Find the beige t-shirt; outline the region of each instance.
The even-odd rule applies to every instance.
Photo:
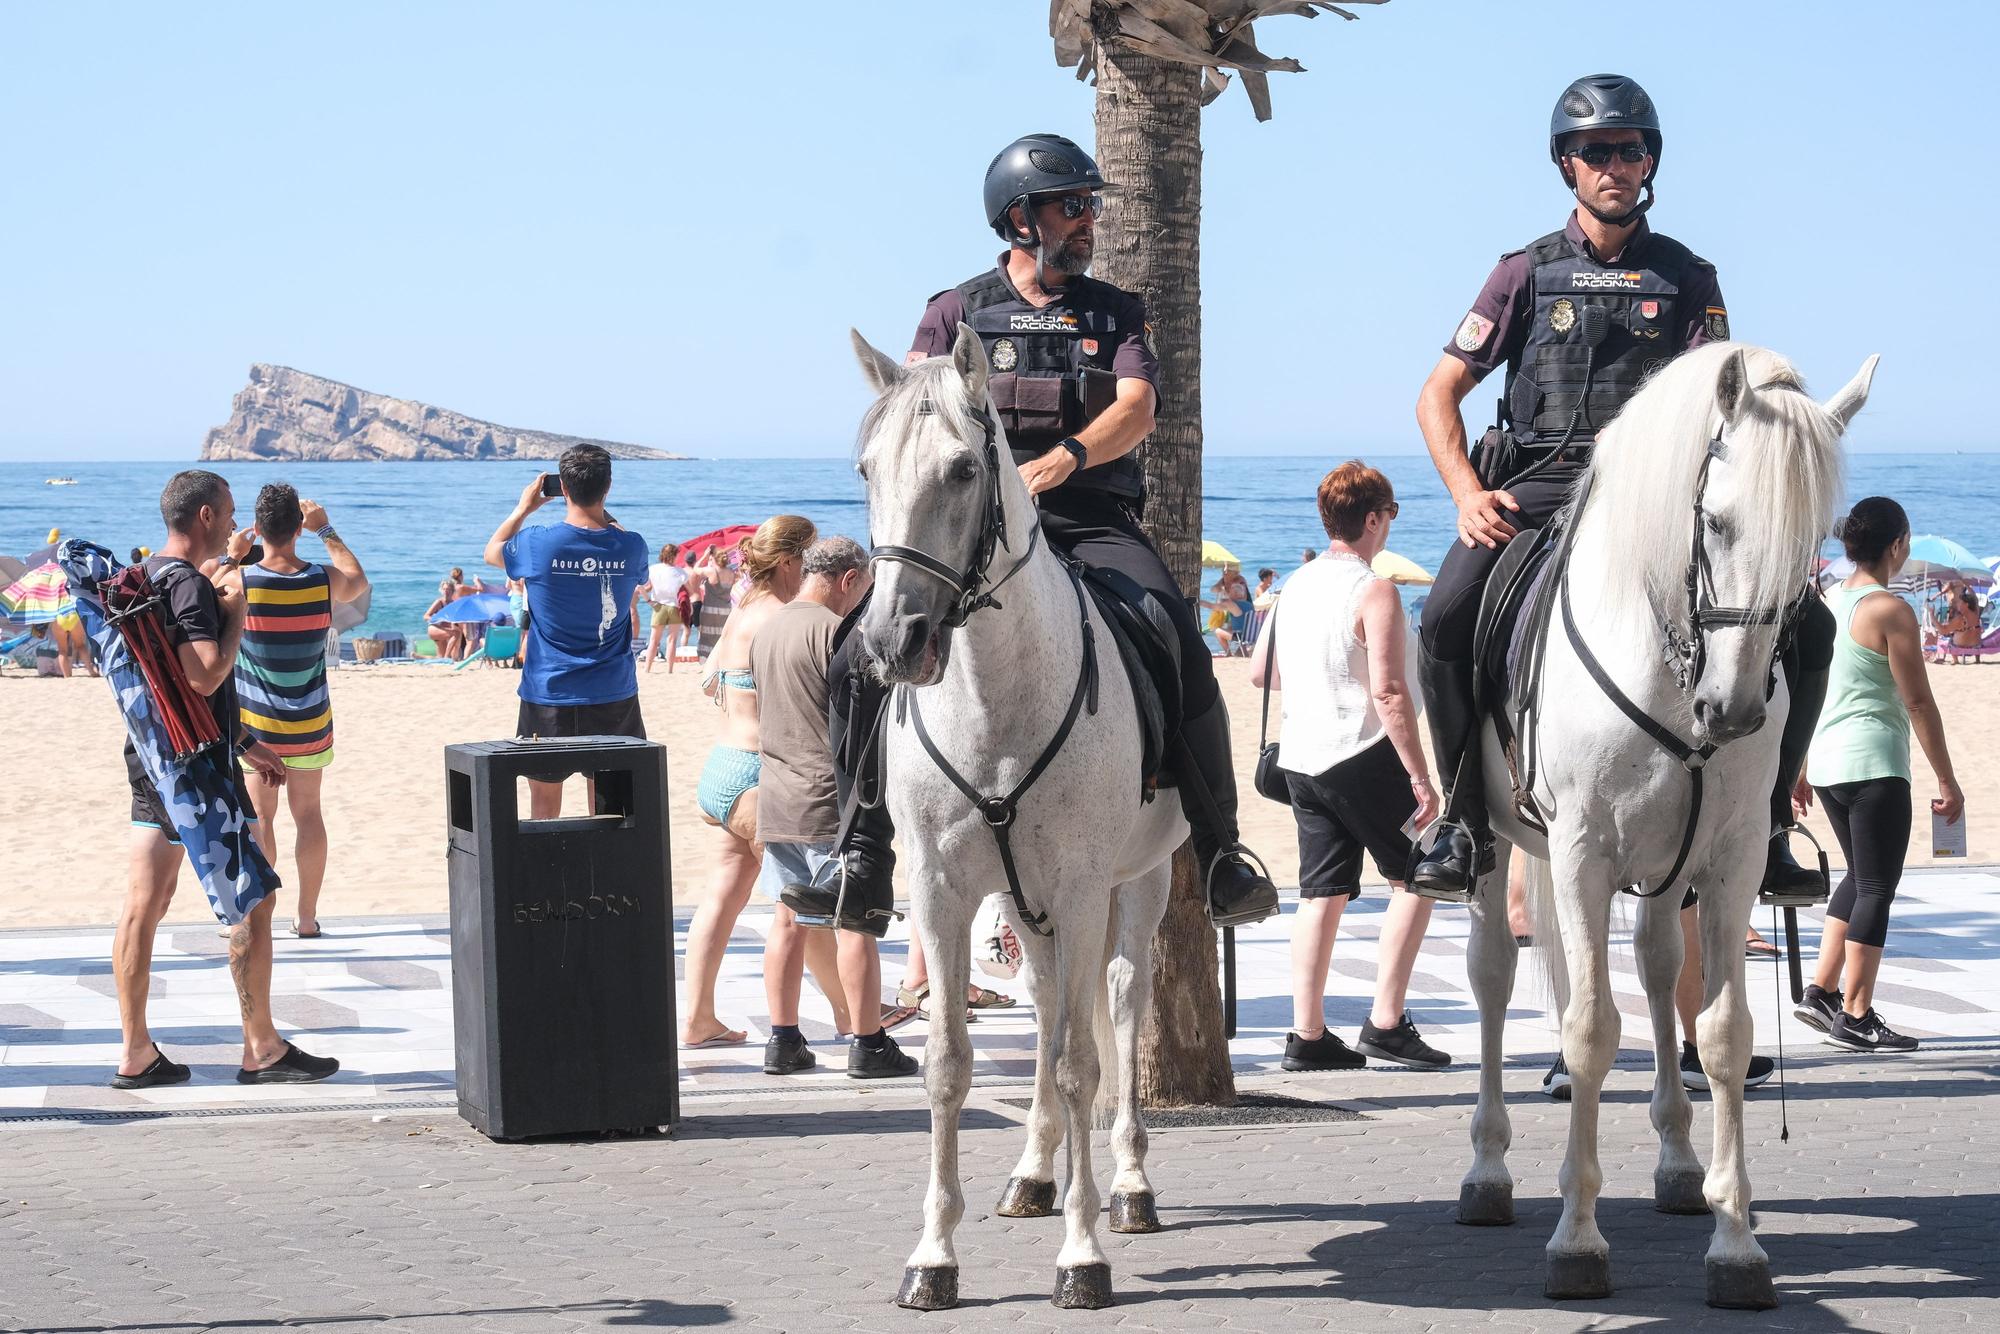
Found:
[[[750,649],[759,707],[761,770],[758,787],[758,839],[766,843],[817,843],[831,841],[838,833],[839,815],[828,727],[829,686],[826,675],[841,618],[824,605],[798,598],[776,611],[757,631]]]

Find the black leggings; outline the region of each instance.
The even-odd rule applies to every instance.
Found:
[[[1890,906],[1902,873],[1912,822],[1911,784],[1905,778],[1887,777],[1815,788],[1834,830],[1849,869],[1831,896],[1826,916],[1847,923],[1849,942],[1880,948],[1885,943]]]

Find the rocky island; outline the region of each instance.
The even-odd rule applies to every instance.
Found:
[[[554,459],[572,445],[596,444],[618,459],[680,459],[686,456],[646,447],[497,425],[423,403],[389,397],[283,366],[253,364],[248,385],[236,394],[229,421],[208,431],[199,457],[203,460],[238,461],[283,460],[346,461],[498,460]]]

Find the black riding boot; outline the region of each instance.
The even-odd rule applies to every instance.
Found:
[[[859,810],[845,845],[812,884],[785,884],[779,898],[792,911],[802,927],[850,930],[882,939],[891,923],[902,915],[893,909],[894,827],[885,806]]]
[[[1828,671],[1801,669],[1793,686],[1791,708],[1781,737],[1778,772],[1770,807],[1772,832],[1760,897],[1763,902],[1795,906],[1823,903],[1828,900],[1830,888],[1820,866],[1802,866],[1791,856],[1788,833],[1795,827],[1790,796],[1803,766],[1828,685]]]
[[[1423,897],[1452,902],[1469,902],[1476,890],[1478,876],[1494,868],[1492,842],[1487,824],[1482,775],[1477,754],[1478,722],[1474,701],[1474,664],[1468,661],[1442,661],[1419,649],[1419,677],[1430,726],[1438,779],[1445,789],[1444,811],[1432,834],[1429,847],[1415,849],[1407,887]]]
[[[1176,743],[1176,773],[1183,809],[1191,825],[1193,844],[1206,888],[1211,919],[1219,927],[1247,926],[1279,912],[1278,889],[1251,861],[1239,841],[1237,821],[1238,803],[1226,708],[1219,698],[1203,715],[1183,721]]]

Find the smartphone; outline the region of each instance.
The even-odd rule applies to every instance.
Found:
[[[541,481],[541,495],[546,498],[555,498],[563,495],[561,481],[559,473],[550,472],[542,474]]]

